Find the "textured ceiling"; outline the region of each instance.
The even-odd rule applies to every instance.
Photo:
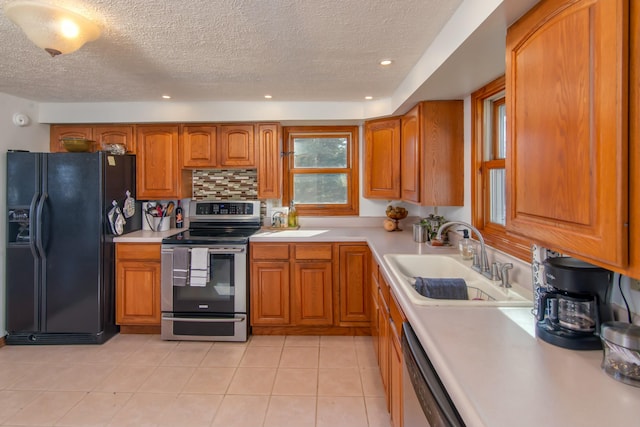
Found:
[[[53,1],[41,0],[81,11],[101,26],[102,36],[74,53],[53,58],[30,42],[18,27],[0,11],[0,92],[40,102],[99,102],[158,101],[162,94],[170,94],[176,101],[249,101],[262,99],[266,93],[281,101],[362,101],[366,94],[380,99],[391,96],[463,0],[105,0]],[[394,61],[392,67],[381,67],[378,62],[389,57]],[[1,7],[13,0],[0,0]]]

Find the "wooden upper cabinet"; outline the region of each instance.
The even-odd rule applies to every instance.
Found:
[[[421,148],[420,145],[420,114],[421,108],[419,103],[401,118],[401,148],[400,152],[401,160],[401,164],[400,168],[401,174],[401,199],[405,201],[416,203],[420,203],[420,177],[419,172]]]
[[[234,167],[255,168],[255,162],[254,125],[220,125],[219,162],[219,167]]]
[[[640,2],[631,2],[629,14],[631,18],[630,27],[630,62],[629,82],[637,82],[630,85],[629,117],[636,119],[629,122],[630,130],[629,164],[630,172],[630,204],[629,208],[630,230],[630,249],[629,268],[623,273],[640,280],[640,122],[637,118],[640,117],[640,86],[636,83],[640,81]]]
[[[182,161],[182,167],[189,168],[213,168],[217,166],[217,126],[211,126],[183,125],[181,129],[180,142]]]
[[[463,102],[456,100],[451,101],[429,101],[421,102],[401,118],[401,196],[402,200],[421,205],[432,206],[462,206],[464,202],[464,148],[463,125]]]
[[[281,152],[280,127],[278,124],[258,124],[257,151],[257,172],[258,194],[258,199],[279,199],[282,195],[282,162],[280,152]]]
[[[126,147],[127,153],[136,153],[136,148],[134,134],[134,125],[105,125],[103,126],[95,126],[93,129],[93,137],[96,141],[97,149],[102,149],[105,144],[120,144]]]
[[[628,264],[628,114],[629,0],[544,0],[508,29],[506,60],[506,93],[508,138],[507,155],[507,231],[527,237],[537,243],[571,255],[586,258],[600,265],[621,268]]]
[[[401,141],[400,132],[400,118],[392,118],[365,122],[364,167],[364,197],[372,199],[400,199],[401,195],[400,188],[400,145]]]
[[[170,199],[181,198],[181,178],[178,163],[178,125],[138,125],[137,130],[137,154],[136,158],[137,190],[137,198],[142,200],[149,199]]]
[[[66,150],[60,141],[63,138],[83,138],[93,140],[93,126],[63,125],[50,125],[50,152],[66,152]],[[91,150],[94,151],[95,147]]]

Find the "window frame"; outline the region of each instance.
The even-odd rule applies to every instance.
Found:
[[[296,174],[314,174],[345,173],[347,177],[347,204],[295,204],[299,216],[343,216],[359,214],[359,126],[296,126],[294,127],[283,127],[283,197],[282,202],[283,206],[289,206],[293,196],[293,179]],[[327,137],[347,137],[347,163],[346,168],[293,168],[293,139],[300,136]]]
[[[492,103],[492,141],[485,141],[487,116],[486,101],[505,91],[505,78],[504,74],[471,94],[471,133],[472,195],[472,223],[482,234],[486,244],[525,261],[530,262],[531,257],[530,242],[520,237],[509,233],[504,226],[490,222],[490,200],[489,169],[506,168],[506,162],[507,152],[504,159],[484,160],[487,143],[491,144],[490,151],[495,159],[498,152],[495,123],[497,119],[494,113],[498,106]],[[505,201],[509,196],[509,183],[506,182]],[[498,103],[502,102],[498,97]]]

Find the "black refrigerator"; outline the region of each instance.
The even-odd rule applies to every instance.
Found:
[[[121,210],[128,193],[135,199],[135,155],[113,155],[106,152],[84,153],[47,153],[7,152],[7,205],[6,305],[7,344],[80,344],[103,343],[119,331],[115,323],[115,257],[114,232],[109,223],[109,213],[116,203]],[[140,205],[136,202],[135,214],[126,220],[124,233],[141,228]]]

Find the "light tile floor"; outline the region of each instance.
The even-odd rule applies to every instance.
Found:
[[[100,346],[7,346],[0,348],[0,426],[160,427],[390,427],[390,421],[386,409],[384,393],[370,337],[292,336],[254,336],[246,343],[163,341],[155,335],[119,335]]]

